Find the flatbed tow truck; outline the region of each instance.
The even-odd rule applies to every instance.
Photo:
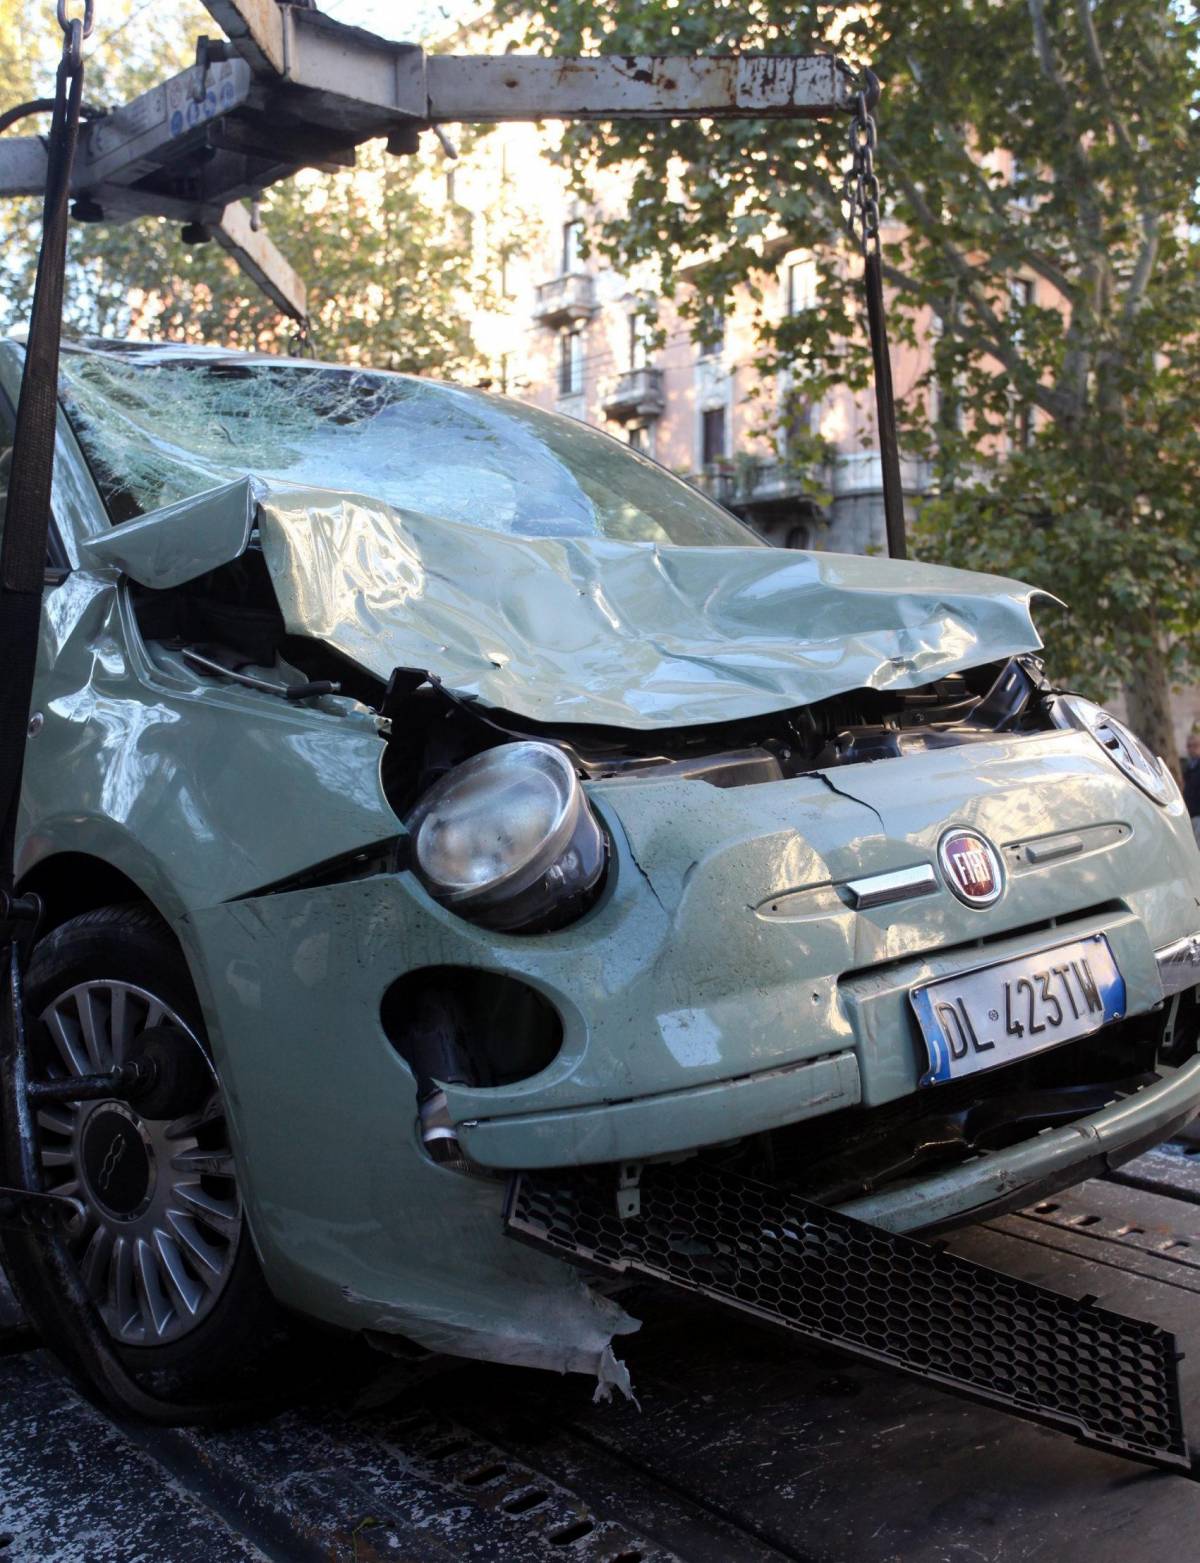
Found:
[[[624,1343],[639,1401],[595,1405],[586,1380],[418,1354],[257,1423],[216,1431],[123,1425],[82,1400],[8,1306],[0,1371],[0,1556],[28,1563],[127,1563],[135,1557],[193,1563],[501,1559],[595,1563],[779,1563],[977,1563],[1056,1559],[1127,1563],[1162,1555],[1186,1557],[1200,1517],[1200,1487],[1188,1477],[1144,1468],[906,1377],[806,1345],[747,1319],[730,1339],[730,1314],[701,1299],[639,1297],[644,1328]],[[1182,1349],[1184,1414],[1196,1426],[1200,1412],[1200,1140],[1176,1139],[1112,1175],[949,1238],[951,1250],[995,1269],[1166,1326]]]
[[[688,1294],[639,1298],[644,1325],[626,1349],[640,1401],[594,1405],[586,1382],[414,1351],[367,1376],[320,1361],[287,1410],[223,1428],[164,1426],[154,1403],[115,1367],[85,1302],[64,1304],[59,1334],[104,1394],[84,1400],[10,1300],[0,1298],[0,1558],[106,1560],[573,1558],[618,1563],[671,1559],[917,1560],[1079,1558],[1104,1563],[1187,1549],[1200,1501],[1184,1430],[1200,1393],[1187,1353],[1200,1326],[1200,1140],[1184,1132],[1115,1173],[949,1237],[944,1254],[842,1219],[821,1207],[755,1205],[752,1241],[738,1247],[742,1278],[783,1238],[871,1245],[872,1270],[834,1265],[847,1315],[858,1285],[879,1285],[894,1326],[889,1350],[736,1298],[683,1273],[624,1233],[607,1250],[588,1224],[586,1198],[517,1180],[506,1217],[511,1235],[632,1278],[656,1275]],[[382,133],[403,154],[421,130],[463,120],[854,114],[855,171],[876,365],[890,552],[903,554],[903,520],[882,326],[882,292],[868,281],[880,250],[868,96],[832,57],[548,60],[432,57],[274,0],[205,0],[228,41],[203,40],[197,65],[84,130],[70,187],[78,219],[163,215],[220,241],[286,312],[305,323],[304,288],[239,203],[304,165],[352,164],[355,144]],[[929,1309],[923,1339],[893,1280],[897,1262],[948,1304],[966,1361],[952,1362]],[[28,136],[0,147],[0,196],[34,192],[48,182],[46,145]],[[56,1255],[54,1200],[25,1178],[4,1194],[6,1223],[47,1223],[46,1253]],[[27,1080],[14,1042],[6,1082],[16,1123],[59,1086]],[[1094,1340],[1109,1352],[1104,1407],[1087,1401]],[[119,1070],[71,1082],[96,1098],[135,1086]],[[670,1172],[660,1186],[667,1201],[688,1191]],[[9,897],[14,927],[37,911]],[[986,1328],[969,1329],[975,1307],[990,1307]]]

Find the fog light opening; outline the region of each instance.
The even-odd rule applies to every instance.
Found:
[[[477,1171],[459,1142],[444,1088],[453,1085],[487,1089],[506,1085],[534,1076],[551,1063],[561,1047],[563,1032],[559,1015],[544,996],[517,978],[465,967],[431,967],[411,972],[396,980],[384,994],[380,1018],[388,1039],[410,1068],[415,1079],[420,1139],[427,1155],[437,1164],[465,1171]]]

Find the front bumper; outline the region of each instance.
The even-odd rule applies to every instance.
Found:
[[[1004,1151],[991,1152],[944,1173],[838,1205],[843,1213],[889,1230],[905,1232],[948,1227],[1017,1209],[1040,1197],[1114,1169],[1173,1134],[1200,1112],[1200,1058],[1194,1058],[1148,1087],[1064,1128],[1049,1130]]]
[[[270,1284],[290,1306],[339,1326],[404,1334],[435,1349],[562,1367],[598,1359],[615,1326],[592,1295],[550,1258],[520,1251],[500,1235],[503,1181],[468,1178],[430,1163],[419,1143],[413,1075],[382,1027],[381,1001],[398,976],[419,970],[500,972],[537,990],[563,1017],[563,1048],[543,1072],[502,1087],[447,1088],[451,1116],[470,1155],[495,1171],[636,1160],[723,1143],[849,1108],[883,1106],[912,1096],[924,1064],[906,996],[911,983],[1096,929],[1109,937],[1128,985],[1131,1016],[1154,1010],[1191,969],[1189,955],[1159,965],[1155,951],[1195,931],[1200,869],[1186,816],[1159,809],[1129,787],[1092,742],[1063,734],[1000,744],[980,787],[981,755],[955,751],[839,773],[835,790],[819,778],[721,791],[696,782],[616,783],[601,798],[618,864],[603,900],[579,923],[542,939],[495,935],[452,917],[402,873],[276,891],[191,911],[179,924],[223,1078],[248,1217]],[[1084,1121],[885,1194],[870,1220],[902,1230],[960,1221],[1134,1155],[1200,1109],[1200,1073],[1189,1064],[1162,1082]],[[983,830],[1008,853],[1009,894],[984,914],[963,906],[945,888],[909,906],[852,907],[838,886],[933,859],[947,819]],[[1084,845],[1049,865],[1019,853],[1067,830]],[[904,779],[903,800],[884,799]]]
[[[1006,1150],[986,1154],[950,1171],[843,1203],[836,1208],[854,1217],[894,1231],[938,1229],[999,1214],[1122,1165],[1172,1135],[1200,1112],[1200,1055],[1175,1069],[1162,1068],[1159,1081],[1067,1126],[1043,1132]],[[1166,1000],[1195,988],[1200,980],[1200,933],[1176,941],[1156,952],[1156,965]]]

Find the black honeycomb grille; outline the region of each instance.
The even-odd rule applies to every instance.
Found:
[[[811,1338],[1032,1420],[1067,1430],[1086,1443],[1172,1470],[1191,1464],[1183,1429],[1174,1336],[1157,1327],[988,1269],[912,1238],[896,1235],[701,1162],[644,1168],[637,1217],[618,1218],[613,1170],[516,1175],[510,1190],[505,1227],[512,1236],[594,1269],[644,1277],[704,1295]]]

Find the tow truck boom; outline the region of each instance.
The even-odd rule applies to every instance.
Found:
[[[854,85],[849,69],[832,54],[781,56],[619,56],[579,57],[427,55],[418,45],[393,42],[304,6],[268,0],[204,0],[226,38],[198,40],[197,63],[81,129],[72,183],[73,215],[80,220],[126,221],[146,214],[167,218],[216,239],[285,313],[302,322],[307,317],[303,283],[242,203],[305,167],[352,168],[357,144],[382,137],[397,155],[414,151],[421,130],[447,123],[614,118],[829,118],[853,105]],[[0,197],[40,193],[45,184],[46,150],[38,137],[0,137]]]

